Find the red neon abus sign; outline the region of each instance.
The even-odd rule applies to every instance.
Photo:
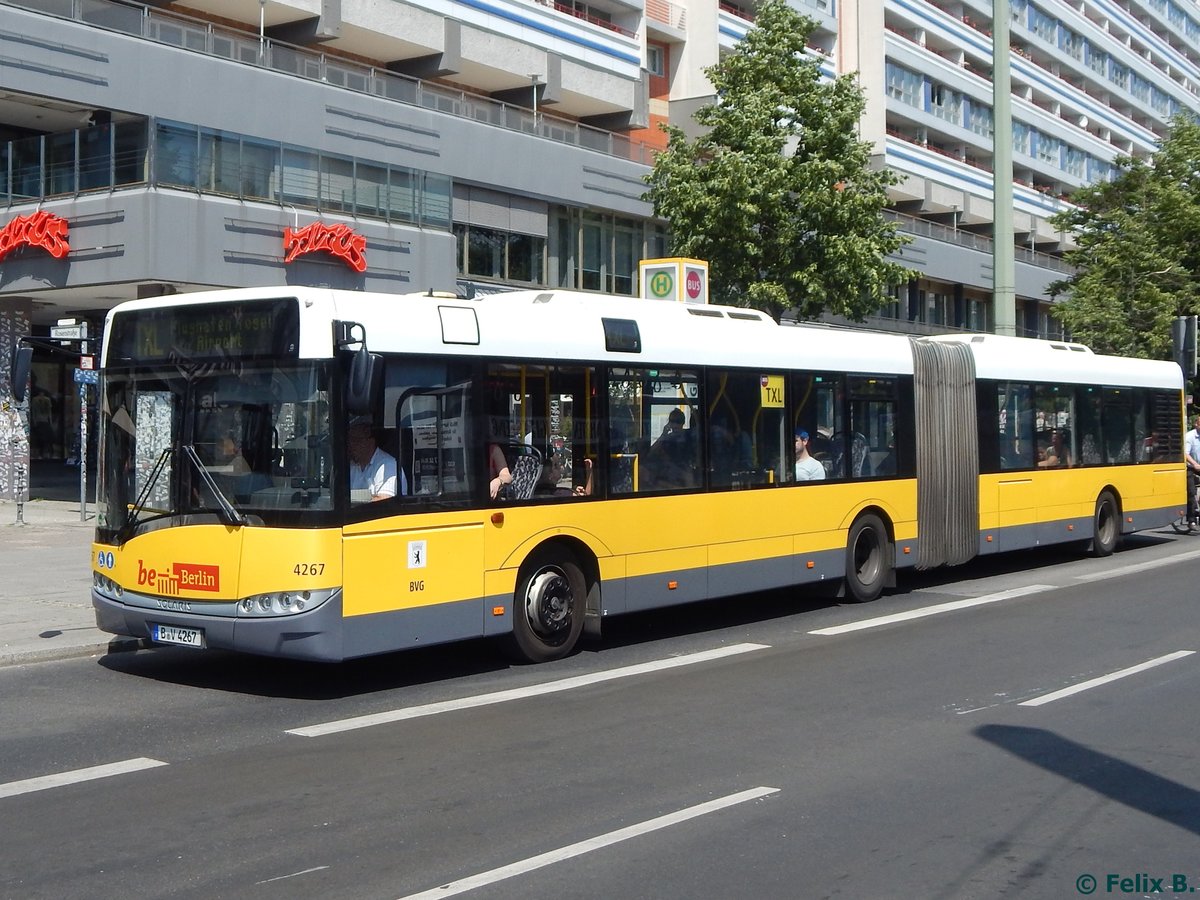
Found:
[[[366,270],[367,265],[365,257],[366,241],[365,237],[357,234],[348,226],[341,224],[331,226],[318,222],[314,222],[297,231],[285,226],[283,239],[285,254],[284,264],[291,262],[301,255],[321,251],[327,252],[341,259],[355,271],[362,272]]]
[[[26,245],[44,249],[56,258],[64,258],[69,251],[68,236],[68,223],[65,218],[40,210],[27,216],[19,216],[12,220],[0,230],[0,259],[18,247]]]

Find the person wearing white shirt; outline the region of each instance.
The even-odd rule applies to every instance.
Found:
[[[1185,460],[1187,467],[1187,494],[1188,509],[1187,516],[1189,528],[1193,528],[1200,524],[1197,520],[1199,514],[1196,504],[1196,494],[1197,484],[1200,479],[1200,416],[1196,416],[1193,421],[1193,428],[1185,433]]]
[[[407,483],[403,471],[399,469],[395,458],[378,446],[370,421],[353,420],[348,431],[348,440],[350,456],[350,490],[369,492],[370,500],[375,501],[396,497],[397,491],[402,495],[407,494]]]
[[[799,428],[795,430],[795,478],[796,482],[824,480],[826,476],[823,464],[808,453],[809,434],[805,429]]]

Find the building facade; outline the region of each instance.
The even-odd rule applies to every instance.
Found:
[[[753,6],[711,0],[207,0],[143,4],[101,0],[0,0],[0,313],[0,353],[26,332],[46,339],[59,321],[86,324],[94,351],[105,311],[121,300],[223,286],[304,284],[401,293],[431,289],[485,291],[541,285],[633,294],[639,258],[667,255],[668,236],[642,197],[654,151],[665,144],[660,122],[690,128],[693,110],[714,99],[703,70],[734,49],[753,23]],[[915,331],[992,328],[990,3],[913,0],[793,0],[817,25],[810,48],[828,75],[857,71],[868,101],[861,128],[883,164],[901,174],[890,213],[913,238],[898,259],[918,275],[880,314],[878,325]],[[1057,335],[1045,286],[1063,275],[1064,240],[1046,222],[1074,187],[1106,176],[1118,154],[1149,155],[1174,111],[1195,108],[1200,64],[1198,12],[1173,1],[1014,0],[1011,8],[1017,321],[1020,334]],[[80,440],[88,394],[74,383],[80,345],[37,349],[30,400],[13,403],[5,371],[0,378],[0,497],[13,498],[56,466],[88,459]]]

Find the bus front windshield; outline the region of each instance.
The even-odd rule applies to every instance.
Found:
[[[330,363],[301,361],[282,364],[245,364],[228,371],[182,370],[177,367],[111,369],[105,372],[101,400],[101,454],[98,496],[98,528],[102,539],[124,541],[144,524],[165,518],[245,524],[312,525],[326,520],[334,508],[333,490],[337,487],[331,452],[329,387]]]

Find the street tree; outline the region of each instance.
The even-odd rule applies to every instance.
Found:
[[[853,75],[822,81],[818,60],[804,51],[816,23],[796,12],[783,0],[765,0],[757,6],[755,25],[732,53],[705,71],[716,92],[716,101],[696,111],[695,119],[705,133],[691,141],[678,126],[668,126],[669,144],[646,179],[656,215],[669,222],[674,254],[706,260],[710,268],[710,291],[715,301],[761,309],[776,317],[793,306],[804,319],[827,311],[859,322],[889,301],[889,289],[912,277],[905,267],[888,259],[908,240],[882,214],[895,174],[871,165],[872,143],[859,139],[857,130],[864,106],[862,91]]]
[[[1070,196],[1073,206],[1050,219],[1055,228],[1072,233],[1077,245],[1064,256],[1075,268],[1074,274],[1049,285],[1052,297],[1066,297],[1055,306],[1055,314],[1077,339],[1097,351],[1149,358],[1171,358],[1170,323],[1175,316],[1200,312],[1200,127],[1193,121],[1178,117],[1152,160],[1118,158],[1115,178],[1083,187]]]

